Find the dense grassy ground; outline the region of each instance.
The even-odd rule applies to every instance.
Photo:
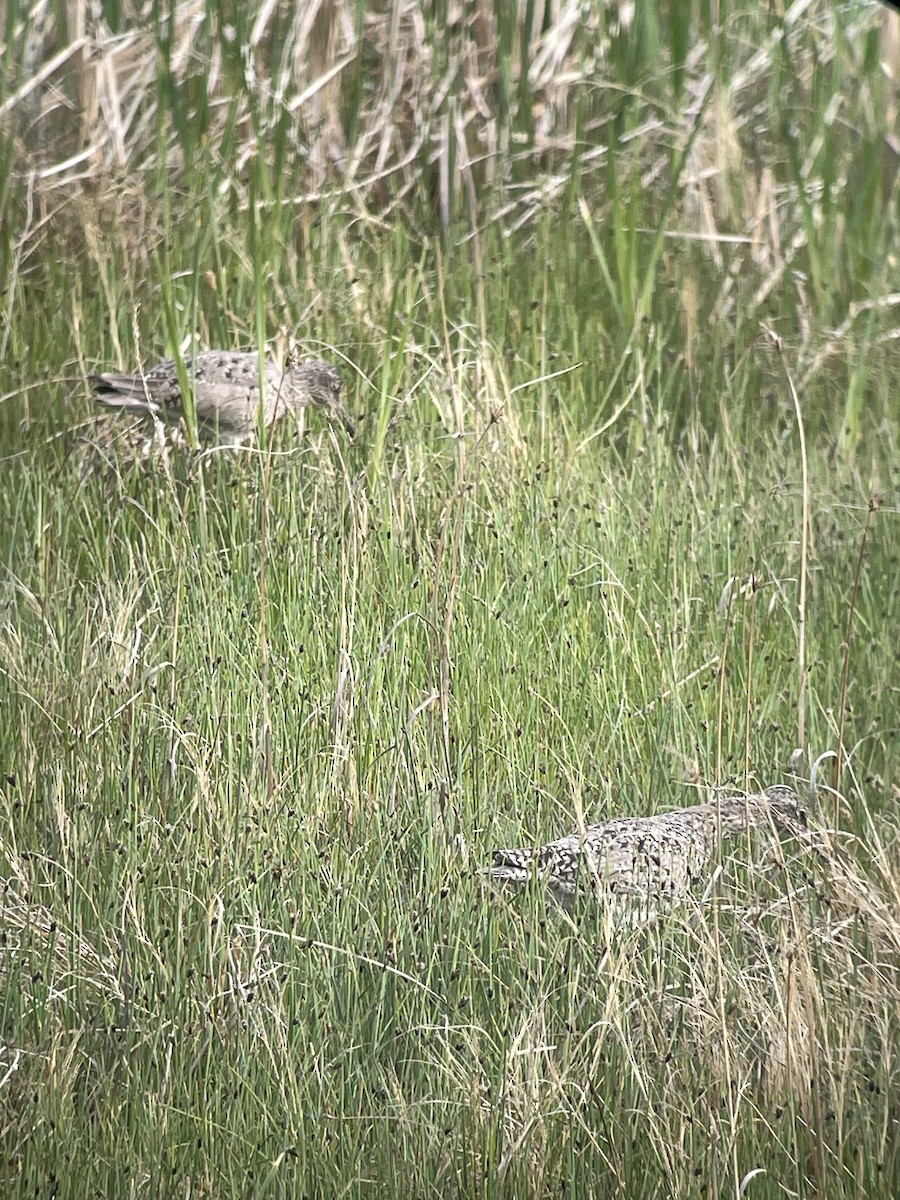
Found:
[[[157,28],[110,4],[100,24],[68,6],[42,40],[13,4],[0,90],[0,255],[4,284],[0,343],[0,872],[0,1178],[5,1196],[894,1196],[898,1193],[900,862],[897,845],[900,442],[896,197],[889,29],[873,9],[764,11],[638,6],[632,23],[615,25],[612,11],[523,4],[517,25],[502,6],[344,8],[338,1],[297,10],[183,7]],[[577,818],[661,811],[705,797],[711,784],[772,784],[826,753],[812,810],[821,848],[742,846],[697,906],[611,938],[603,911],[555,912],[540,895],[490,896],[473,873],[495,845],[530,844],[567,831]],[[245,347],[287,333],[340,364],[361,430],[353,445],[314,415],[257,453],[138,461],[121,422],[93,413],[84,377],[95,365],[149,362],[192,343]]]

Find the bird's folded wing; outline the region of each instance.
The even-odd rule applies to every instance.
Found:
[[[205,381],[195,386],[194,395],[197,415],[198,419],[212,425],[218,423],[231,427],[240,427],[253,424],[257,415],[260,394],[258,385],[250,385],[246,383],[214,382]]]

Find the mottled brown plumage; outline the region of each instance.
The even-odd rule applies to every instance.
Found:
[[[320,359],[298,364],[290,355],[284,368],[271,360],[265,362],[263,399],[260,405],[260,363],[257,353],[211,350],[184,357],[184,368],[193,393],[199,424],[225,441],[240,442],[255,433],[260,415],[266,426],[311,403],[339,420],[353,437],[354,426],[341,400],[342,381],[334,367]],[[88,377],[98,400],[106,405],[155,416],[183,415],[183,398],[175,359],[164,360],[145,373],[105,373]]]
[[[806,814],[795,791],[780,784],[755,794],[723,797],[715,801],[649,817],[619,818],[596,824],[535,849],[495,850],[492,865],[479,872],[495,882],[523,885],[536,876],[556,899],[568,906],[579,893],[597,892],[612,897],[636,897],[646,901],[675,900],[687,894],[697,882],[705,882],[717,845],[749,829],[772,826],[794,834],[806,827]]]

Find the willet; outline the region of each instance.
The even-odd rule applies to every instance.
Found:
[[[615,818],[538,847],[494,851],[492,865],[478,872],[495,883],[522,885],[536,877],[561,904],[568,908],[579,894],[596,894],[614,898],[632,897],[641,902],[675,901],[686,895],[695,884],[706,881],[718,844],[740,835],[745,830],[770,826],[795,835],[806,828],[806,812],[793,788],[777,785],[755,794],[726,796],[710,802],[648,817]]]
[[[194,397],[198,422],[207,430],[236,445],[255,432],[260,413],[265,427],[311,403],[339,420],[353,437],[355,427],[341,400],[342,380],[336,369],[320,359],[299,363],[294,355],[289,355],[283,367],[270,359],[264,364],[262,399],[261,405],[260,364],[257,353],[211,350],[184,357],[184,369]],[[106,405],[153,416],[184,415],[184,402],[176,361],[168,358],[144,373],[104,373],[88,377],[98,400]]]

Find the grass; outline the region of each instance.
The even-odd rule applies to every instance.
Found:
[[[107,5],[89,57],[76,48],[74,5],[38,40],[27,9],[10,5],[0,87],[0,259],[4,273],[0,406],[0,1012],[0,1178],[6,1195],[807,1197],[897,1194],[898,958],[896,663],[898,529],[897,202],[889,150],[891,99],[877,12],[637,7],[630,28],[598,6],[574,26],[557,5],[358,8],[332,0],[305,27],[286,10],[180,6],[165,27]],[[491,896],[474,875],[496,845],[537,844],[588,818],[661,811],[705,797],[711,784],[772,784],[825,754],[812,815],[824,848],[742,846],[701,898],[664,921],[612,934],[601,909],[559,913],[537,892]],[[93,413],[85,376],[96,364],[148,363],[194,343],[242,347],[289,333],[340,365],[361,431],[353,445],[314,414],[255,453],[139,461],[121,421]]]

